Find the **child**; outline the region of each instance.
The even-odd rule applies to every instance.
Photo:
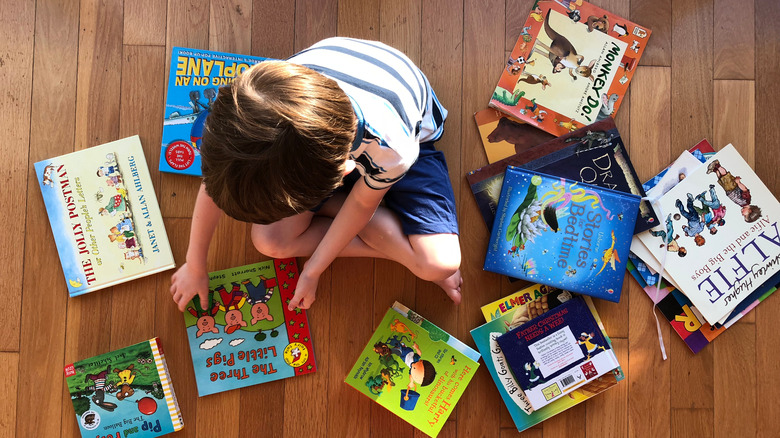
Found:
[[[719,185],[724,189],[728,198],[741,207],[741,213],[745,221],[749,223],[754,222],[761,217],[761,211],[760,207],[751,204],[752,197],[749,190],[741,181],[741,177],[735,177],[720,164],[718,160],[714,160],[708,166],[707,173],[713,173],[717,176]]]
[[[347,38],[332,38],[322,41],[285,61],[265,61],[249,69],[218,94],[204,128],[202,154],[203,181],[194,209],[186,263],[173,275],[170,292],[182,312],[197,292],[203,307],[207,308],[208,284],[206,257],[213,232],[223,212],[236,219],[253,223],[251,238],[258,251],[272,258],[310,256],[300,275],[295,295],[287,307],[309,308],[314,300],[319,277],[336,257],[379,257],[398,261],[420,278],[436,282],[456,304],[460,302],[460,253],[454,197],[443,155],[432,146],[441,136],[447,112],[438,101],[425,76],[404,54],[381,43]]]

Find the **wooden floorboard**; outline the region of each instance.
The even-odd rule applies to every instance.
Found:
[[[425,436],[367,399],[342,381],[393,300],[409,305],[471,346],[469,331],[484,320],[478,307],[525,286],[481,270],[489,234],[463,176],[487,163],[472,115],[486,107],[508,52],[513,48],[532,0],[25,0],[8,2],[0,16],[0,130],[5,133],[0,164],[0,277],[11,286],[1,289],[0,336],[0,437],[79,436],[61,369],[65,364],[157,335],[164,345],[186,428],[175,436],[272,437]],[[283,59],[324,38],[337,35],[380,40],[407,53],[424,72],[449,113],[445,133],[437,146],[446,155],[459,211],[464,282],[463,304],[455,308],[434,284],[419,280],[400,264],[384,260],[339,259],[321,276],[315,304],[309,315],[318,366],[316,374],[198,398],[182,316],[169,297],[170,272],[69,299],[32,163],[134,134],[140,135],[177,265],[185,262],[192,211],[199,179],[157,172],[170,54],[174,46],[219,50]],[[593,0],[597,4],[652,29],[646,50],[616,120],[640,178],[645,180],[704,137],[718,149],[732,142],[774,194],[780,193],[776,120],[780,110],[780,4],[775,0]],[[660,326],[669,360],[662,361],[650,299],[628,275],[620,304],[596,302],[627,377],[615,388],[520,434],[524,437],[775,437],[780,427],[780,407],[773,382],[780,355],[780,298],[772,296],[695,356],[662,319]],[[480,369],[442,430],[440,437],[509,437],[518,435],[487,371]],[[208,260],[210,270],[268,259],[253,248],[248,225],[224,218],[217,229]],[[30,413],[46,412],[45,421],[31,420]]]

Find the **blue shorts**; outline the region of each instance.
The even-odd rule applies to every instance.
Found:
[[[433,142],[420,143],[420,152],[417,160],[403,177],[390,187],[383,200],[385,206],[395,213],[400,220],[405,235],[424,234],[458,234],[458,228],[455,199],[444,155],[441,151],[436,150]],[[361,175],[357,169],[345,177],[343,186],[338,191],[349,191]]]

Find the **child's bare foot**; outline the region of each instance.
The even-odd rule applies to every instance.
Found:
[[[449,277],[439,281],[435,281],[434,283],[441,287],[453,302],[457,305],[461,302],[461,288],[463,281],[460,270],[457,270],[454,274]]]

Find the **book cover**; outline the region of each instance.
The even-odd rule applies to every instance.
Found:
[[[556,287],[615,302],[619,302],[628,252],[633,233],[640,197],[510,166],[506,171],[498,206],[498,212],[491,234],[484,266],[485,270]]]
[[[220,87],[228,85],[239,75],[252,66],[267,58],[223,52],[177,47],[173,47],[172,51],[164,115],[162,139],[162,150],[160,156],[159,171],[201,176],[200,147],[204,124]]]
[[[438,434],[477,370],[480,355],[475,351],[400,303],[396,303],[387,312],[344,381],[349,385],[431,437]]]
[[[620,381],[624,379],[625,375],[619,366],[613,370],[575,389],[564,397],[560,398],[537,410],[533,409],[506,364],[506,360],[496,338],[507,332],[514,316],[513,311],[509,311],[479,327],[471,330],[471,335],[479,351],[485,359],[485,366],[492,378],[517,429],[521,432],[533,426],[597,395],[616,385]],[[589,297],[583,297],[600,328],[605,339],[611,344],[596,310]]]
[[[160,340],[155,338],[149,340],[67,365],[64,370],[68,389],[82,437],[122,438],[129,436],[136,438],[153,438],[183,429],[183,421],[170,379]]]
[[[582,297],[577,296],[548,312],[497,337],[496,341],[504,355],[509,369],[534,410],[537,410],[562,397],[579,387],[617,368],[619,364],[611,348]]]
[[[80,295],[169,269],[175,266],[162,217],[139,137],[134,136],[34,163],[35,168],[70,297]]]
[[[197,295],[184,312],[185,323],[199,396],[203,396],[234,389],[316,372],[316,367],[312,339],[306,313],[303,309],[288,310],[286,303],[293,297],[298,278],[298,269],[295,258],[276,259],[209,273],[210,304],[208,309],[202,309]]]
[[[571,294],[567,291],[562,290],[554,287],[538,284],[533,284],[510,295],[485,305],[481,307],[482,312],[488,322],[498,318],[505,314],[519,311],[525,315],[527,321],[553,308],[571,298]]]
[[[650,30],[581,0],[573,1],[536,0],[530,14],[503,70],[489,105],[554,135],[559,136],[614,114],[620,106],[634,72],[650,37]]]
[[[487,108],[477,112],[474,116],[487,157],[489,164],[521,152],[555,138],[552,134],[540,130],[535,127],[513,117],[506,115],[495,109]]]
[[[682,256],[691,263],[665,263],[665,273],[691,301],[710,325],[722,323],[743,300],[756,290],[766,285],[776,285],[780,279],[780,233],[776,223],[780,208],[777,200],[761,181],[732,145],[728,145],[663,195],[654,206],[665,219],[661,226],[637,235],[658,260],[664,260],[670,250]]]

